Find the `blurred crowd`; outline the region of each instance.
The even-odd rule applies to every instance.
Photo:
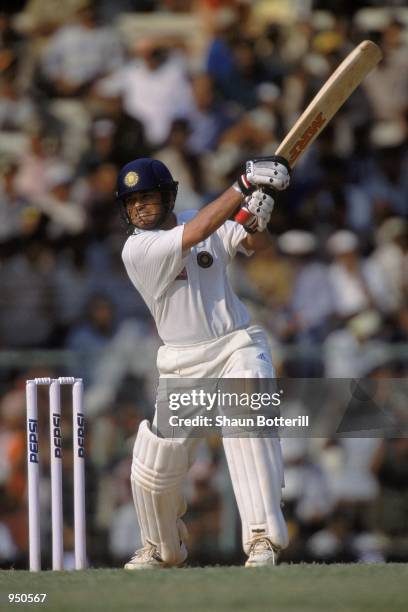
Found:
[[[354,1],[170,0],[22,0],[2,3],[0,22],[0,566],[25,566],[27,554],[24,381],[34,376],[71,375],[84,377],[88,416],[88,519],[90,560],[96,564],[120,564],[140,544],[131,497],[129,478],[132,444],[139,421],[152,415],[156,379],[155,354],[160,343],[146,307],[126,277],[120,256],[126,232],[114,194],[118,168],[135,157],[154,156],[166,163],[180,186],[176,209],[201,208],[232,183],[249,157],[272,154],[287,131],[336,66],[354,46],[367,37],[379,44],[385,56],[296,166],[290,188],[276,206],[269,229],[275,240],[269,251],[252,259],[238,258],[231,268],[231,281],[257,321],[268,329],[277,375],[295,377],[406,377],[408,368],[408,10],[403,2]],[[408,558],[408,442],[404,440],[355,439],[283,440],[287,479],[284,496],[291,534],[286,560],[372,560]],[[239,525],[219,441],[211,440],[202,449],[188,481],[190,544],[193,562],[239,561]],[[70,456],[67,448],[64,462],[67,514],[65,540],[72,544],[72,525]],[[49,478],[44,468],[43,505],[44,533],[49,539]],[[71,434],[68,418],[65,424],[67,445]]]

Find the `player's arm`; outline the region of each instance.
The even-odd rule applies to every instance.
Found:
[[[232,187],[223,193],[215,200],[203,208],[192,220],[185,224],[182,239],[182,250],[185,251],[203,241],[216,231],[224,222],[232,216],[237,209],[243,202],[243,195]]]

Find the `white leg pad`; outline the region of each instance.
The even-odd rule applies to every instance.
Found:
[[[233,487],[242,523],[243,550],[249,555],[249,542],[255,538],[265,536],[269,538],[273,544],[282,549],[288,545],[288,533],[281,507],[283,468],[280,441],[276,438],[257,438],[253,437],[241,438],[224,438],[223,442]]]
[[[180,540],[184,525],[180,518],[186,512],[186,505],[182,492],[182,482],[188,470],[188,454],[185,446],[178,442],[157,437],[150,429],[149,423],[146,419],[140,425],[134,446],[131,476],[131,482],[134,502],[144,544],[148,542],[156,545],[164,562],[170,565],[176,565],[185,560],[180,547]]]

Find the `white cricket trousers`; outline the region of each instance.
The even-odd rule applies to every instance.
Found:
[[[281,507],[283,476],[283,463],[279,438],[255,437],[224,438],[223,443],[233,487],[242,523],[242,539],[245,552],[249,552],[250,544],[254,539],[265,536],[269,537],[276,546],[283,549],[288,545],[288,534]],[[158,350],[157,365],[161,378],[275,378],[267,335],[260,326],[252,326],[246,329],[236,331],[215,340],[187,346],[174,346],[164,345]],[[189,465],[193,462],[197,445],[200,440],[196,438],[177,439],[178,442],[186,447]],[[157,414],[155,414],[153,425],[157,424]]]

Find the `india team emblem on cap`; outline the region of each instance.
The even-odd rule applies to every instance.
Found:
[[[135,172],[131,171],[126,174],[124,178],[124,182],[127,187],[132,187],[137,184],[139,180],[139,175]]]

